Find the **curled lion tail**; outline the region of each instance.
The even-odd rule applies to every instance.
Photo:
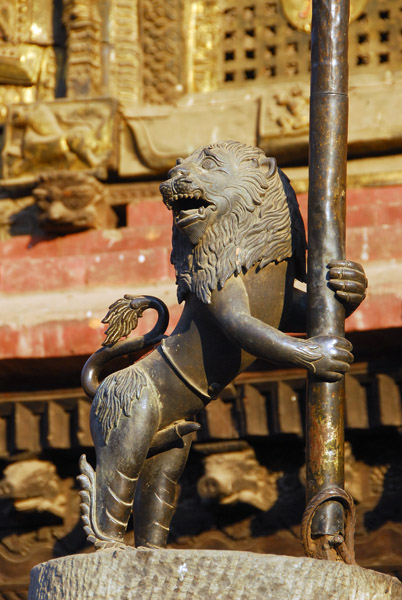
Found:
[[[102,322],[109,325],[103,347],[89,357],[82,370],[81,377],[81,383],[85,393],[93,399],[100,384],[100,372],[107,363],[117,357],[136,352],[143,354],[161,341],[168,325],[169,319],[169,311],[164,302],[153,296],[135,296],[125,295],[124,298],[118,300],[110,306],[107,314]],[[157,322],[151,331],[142,336],[123,341],[119,341],[122,337],[126,337],[137,327],[138,321],[146,309],[155,309],[158,314]]]

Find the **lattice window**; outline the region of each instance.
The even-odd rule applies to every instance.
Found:
[[[369,72],[381,70],[396,70],[402,68],[402,0],[377,0],[369,2],[365,11],[350,28],[350,47],[349,62],[351,72]]]
[[[259,0],[253,3],[248,0],[239,0],[235,2],[227,2],[224,10],[223,23],[224,30],[223,49],[224,54],[223,59],[224,65],[223,82],[232,82],[239,84],[252,80],[307,74],[309,68],[305,58],[309,53],[309,37],[297,31],[283,17],[278,0],[263,1]]]
[[[223,37],[222,41],[223,65],[221,76],[221,85],[239,85],[255,80],[298,78],[306,79],[310,71],[310,36],[296,29],[285,19],[280,0],[223,0]],[[402,69],[402,0],[369,0],[364,13],[350,26],[350,35],[349,64],[351,73],[373,72]]]

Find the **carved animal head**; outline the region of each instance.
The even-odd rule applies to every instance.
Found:
[[[48,512],[60,517],[64,517],[66,506],[66,497],[64,492],[62,483],[56,471],[56,467],[48,461],[34,459],[24,460],[8,465],[4,470],[4,477],[0,482],[0,499],[12,499],[16,511],[23,512]]]
[[[305,247],[304,228],[294,193],[285,175],[277,168],[275,159],[266,157],[262,150],[235,141],[226,141],[211,144],[194,152],[186,159],[178,159],[176,165],[169,173],[169,179],[160,185],[160,189],[166,206],[173,211],[173,246],[171,259],[176,269],[179,301],[183,300],[188,292],[195,293],[200,300],[207,303],[211,302],[211,292],[222,287],[231,274],[238,274],[257,264],[259,269],[271,262],[279,262],[299,253],[303,264]],[[297,275],[304,280],[304,266]]]
[[[84,173],[56,172],[41,175],[38,186],[34,189],[33,194],[41,211],[40,222],[44,229],[52,233],[69,233],[92,228],[97,229],[106,229],[113,228],[116,224],[117,218],[107,201],[107,193],[103,185],[94,177]]]

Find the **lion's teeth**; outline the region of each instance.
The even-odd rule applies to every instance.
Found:
[[[198,211],[198,212],[201,216],[205,214],[205,207],[203,206],[201,206]]]

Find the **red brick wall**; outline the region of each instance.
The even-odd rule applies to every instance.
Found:
[[[356,313],[347,320],[347,331],[395,328],[402,326],[402,186],[391,186],[371,188],[349,189],[347,193],[347,219],[346,250],[347,258],[360,262],[365,268],[369,281],[367,298]],[[300,194],[299,200],[303,217],[307,224],[307,194]]]
[[[127,227],[109,231],[92,231],[51,239],[32,239],[27,236],[20,236],[0,243],[0,303],[3,307],[0,316],[0,358],[63,356],[88,354],[96,350],[102,340],[104,327],[100,321],[110,302],[126,293],[153,293],[164,298],[168,293],[168,303],[171,308],[171,328],[182,310],[175,304],[173,288],[174,273],[169,261],[171,234],[171,215],[157,197],[127,206]],[[370,283],[368,298],[360,309],[348,321],[348,331],[398,327],[402,326],[402,186],[395,187],[355,189],[348,191],[347,232],[347,258],[361,262],[366,268]],[[139,334],[149,328],[153,317],[147,314],[138,328]],[[301,209],[306,222],[307,196],[299,195]]]

